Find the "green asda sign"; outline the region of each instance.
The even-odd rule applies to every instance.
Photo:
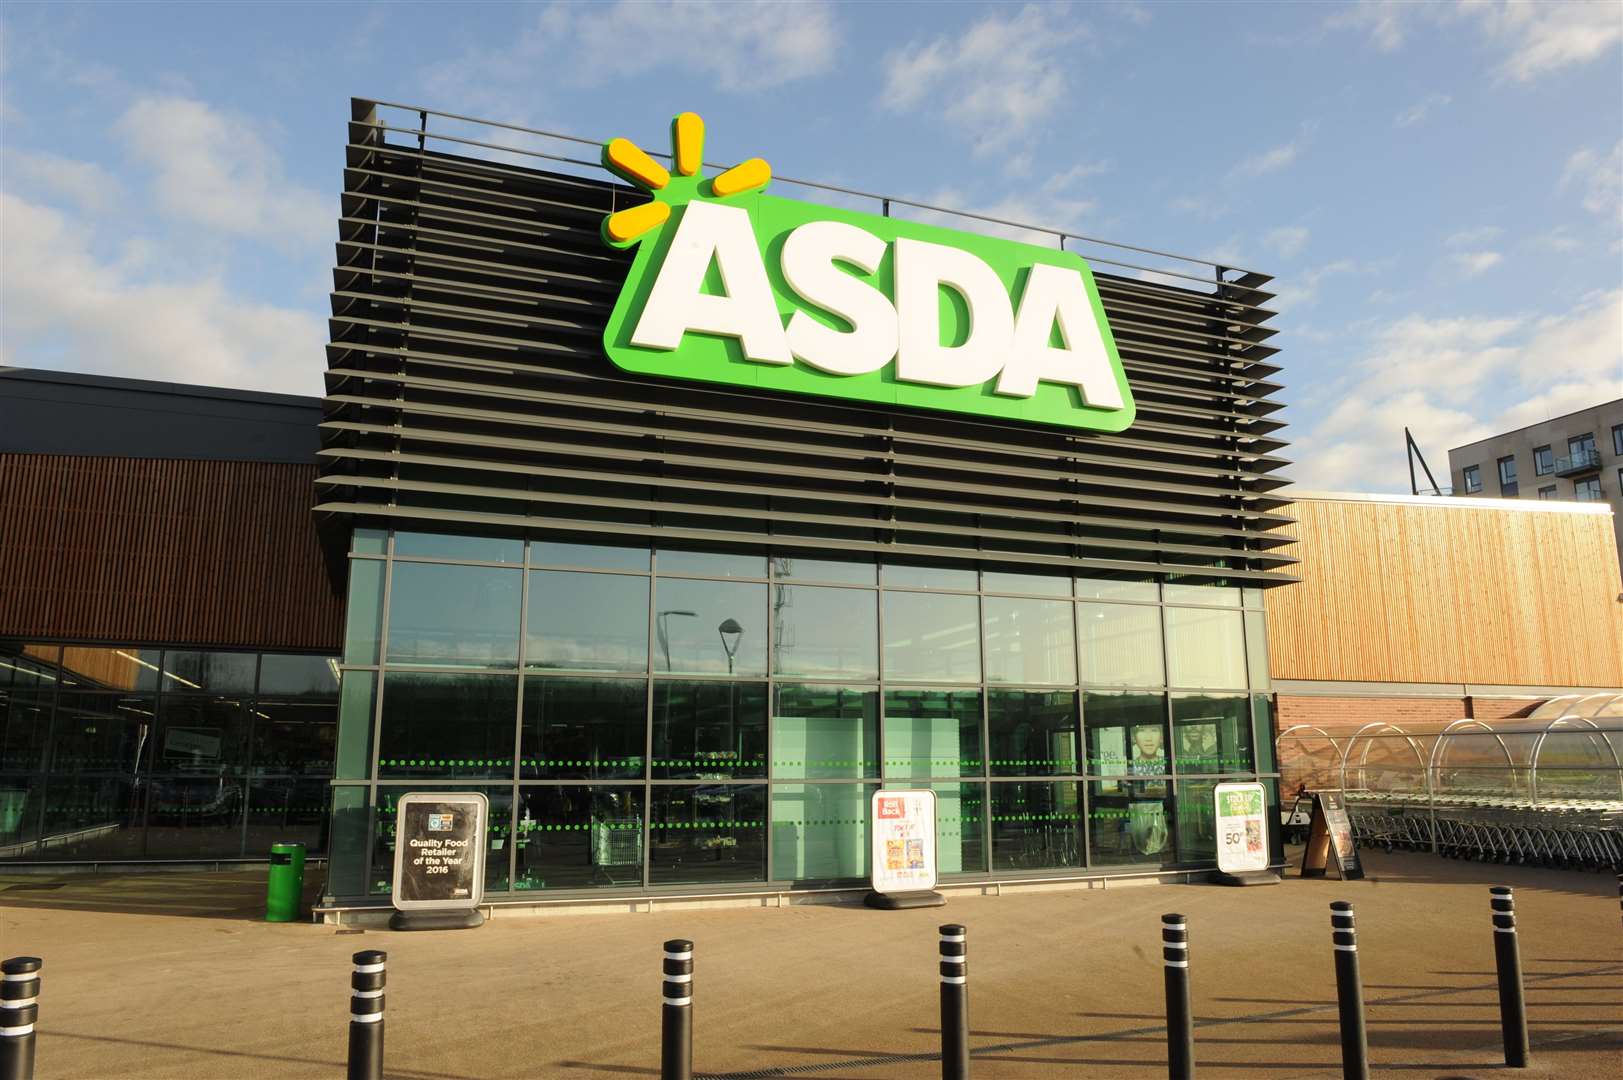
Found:
[[[607,244],[638,249],[605,331],[604,348],[617,367],[637,373],[1105,431],[1122,431],[1134,421],[1135,405],[1089,266],[1073,253],[766,195],[770,167],[755,158],[707,180],[699,175],[704,126],[697,115],[685,113],[673,120],[674,174],[623,138],[604,144],[604,166],[653,194],[654,201],[609,215],[602,228]]]

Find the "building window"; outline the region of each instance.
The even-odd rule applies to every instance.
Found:
[[[1574,470],[1590,467],[1598,466],[1598,456],[1595,449],[1595,442],[1591,432],[1578,436],[1568,438],[1568,445],[1570,468]]]
[[[1615,425],[1611,428],[1614,450],[1614,454],[1623,456],[1623,424]]]
[[[1579,501],[1598,501],[1603,497],[1599,477],[1589,477],[1575,482],[1575,498]]]
[[[1518,495],[1517,473],[1516,462],[1513,456],[1497,459],[1499,479],[1502,496],[1511,497]]]
[[[1557,488],[1554,484],[1547,486],[1543,486],[1538,489],[1538,498],[1541,500],[1551,500],[1556,498],[1557,494]]]
[[[1554,460],[1552,450],[1549,444],[1534,448],[1533,455],[1536,475],[1541,476],[1550,474],[1554,469]]]
[[[1476,464],[1463,468],[1463,481],[1464,491],[1468,494],[1479,493],[1481,489],[1480,467]]]

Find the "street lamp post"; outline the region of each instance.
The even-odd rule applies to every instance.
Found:
[[[729,675],[734,674],[734,663],[736,651],[744,629],[734,618],[727,618],[718,627],[718,631],[723,647],[728,659],[729,669]]]

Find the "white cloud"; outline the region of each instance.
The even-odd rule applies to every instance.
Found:
[[[1570,3],[1545,0],[1460,0],[1453,4],[1411,2],[1406,0],[1382,0],[1353,4],[1334,13],[1325,24],[1332,29],[1344,29],[1366,34],[1376,49],[1388,53],[1401,47],[1418,28],[1449,29],[1462,22],[1474,26],[1480,38],[1499,55],[1498,77],[1525,83],[1561,69],[1586,64],[1606,54],[1623,39],[1623,21],[1614,2],[1607,0],[1576,0]]]
[[[1311,234],[1307,228],[1298,226],[1283,226],[1271,230],[1264,235],[1263,242],[1266,247],[1281,258],[1286,259],[1292,258],[1303,250]]]
[[[232,235],[252,237],[288,251],[305,251],[331,236],[339,201],[288,181],[277,153],[259,138],[250,119],[222,112],[200,101],[176,96],[149,96],[138,99],[117,122],[115,129],[130,157],[152,170],[153,195],[160,209],[173,218]]]
[[[1536,249],[1562,254],[1572,253],[1583,248],[1583,243],[1568,226],[1558,225],[1547,232],[1530,238],[1528,243]]]
[[[883,63],[885,78],[882,100],[889,109],[908,112],[941,102],[943,119],[979,153],[994,153],[1017,141],[1064,101],[1076,60],[1070,47],[1088,32],[1072,18],[1068,6],[1039,7],[1031,4],[1006,15],[1000,12],[982,17],[959,37],[940,36],[927,43],[914,42],[888,54]]]
[[[1267,287],[1277,295],[1266,306],[1278,311],[1307,307],[1316,301],[1321,287],[1327,280],[1338,276],[1368,272],[1369,267],[1349,259],[1338,259],[1326,264],[1313,267],[1277,279]]]
[[[1394,120],[1394,125],[1401,128],[1411,127],[1421,123],[1434,112],[1449,105],[1453,100],[1451,95],[1439,93],[1432,93],[1398,113]]]
[[[1451,256],[1451,261],[1465,278],[1477,277],[1503,262],[1503,255],[1494,251],[1477,251],[1475,252],[1460,252]]]
[[[1623,385],[1623,289],[1586,296],[1572,310],[1547,316],[1508,315],[1495,318],[1408,316],[1383,325],[1359,352],[1333,361],[1346,372],[1337,385],[1327,388],[1338,402],[1324,418],[1300,435],[1294,444],[1295,478],[1309,489],[1399,491],[1408,487],[1402,431],[1408,425],[1436,471],[1446,470],[1446,450],[1616,396]]]
[[[1560,184],[1562,190],[1578,188],[1583,208],[1602,216],[1616,219],[1623,215],[1623,141],[1619,141],[1609,153],[1588,148],[1580,149],[1570,157],[1565,167]]]
[[[896,216],[965,231],[1004,238],[1049,248],[1057,247],[1060,239],[1056,233],[1001,223],[1010,221],[1059,230],[1076,228],[1084,217],[1096,207],[1094,201],[1046,189],[1029,194],[1012,195],[990,203],[979,201],[959,189],[943,188],[917,200],[924,203],[1001,220],[996,222],[964,217],[960,215],[893,204],[893,212]]]
[[[1179,196],[1171,200],[1168,205],[1172,210],[1210,220],[1223,216],[1228,212],[1228,206],[1208,194]]]
[[[1243,159],[1234,167],[1233,174],[1242,177],[1257,177],[1283,169],[1296,161],[1301,149],[1298,140],[1289,142]]]
[[[116,178],[101,166],[49,153],[14,148],[6,150],[4,158],[4,180],[7,188],[30,193],[41,200],[54,202],[64,200],[83,210],[98,213],[111,209],[121,197],[121,188]]]
[[[128,262],[109,262],[91,253],[92,231],[59,211],[0,192],[0,217],[5,221],[5,243],[0,258],[0,306],[7,314],[0,326],[0,349],[9,364],[43,366],[209,385],[313,394],[320,393],[325,326],[316,314],[250,301],[231,295],[217,279],[201,277],[161,281],[141,278]]]
[[[1497,226],[1486,225],[1458,231],[1445,238],[1445,245],[1453,248],[1474,247],[1491,242],[1503,234],[1503,229]]]

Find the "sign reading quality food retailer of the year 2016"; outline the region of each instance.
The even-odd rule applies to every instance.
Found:
[[[763,194],[772,176],[767,162],[754,158],[709,179],[700,175],[704,128],[699,116],[687,112],[673,120],[674,172],[625,139],[612,140],[602,149],[605,167],[649,193],[653,200],[615,211],[603,223],[604,241],[617,248],[636,246],[636,255],[603,336],[606,353],[621,369],[644,374],[1104,431],[1125,430],[1134,420],[1134,402],[1091,270],[1081,257],[1071,252]]]
[[[488,813],[488,797],[478,793],[444,792],[403,794],[397,804],[395,828],[395,866],[392,905],[402,912],[477,908],[482,898],[484,878],[485,830]]]
[[[1238,874],[1268,870],[1269,860],[1265,791],[1261,783],[1221,783],[1214,787],[1217,866],[1222,873]]]
[[[929,789],[877,791],[871,797],[872,840],[871,861],[871,885],[875,893],[925,892],[935,888],[937,876],[935,793]]]

